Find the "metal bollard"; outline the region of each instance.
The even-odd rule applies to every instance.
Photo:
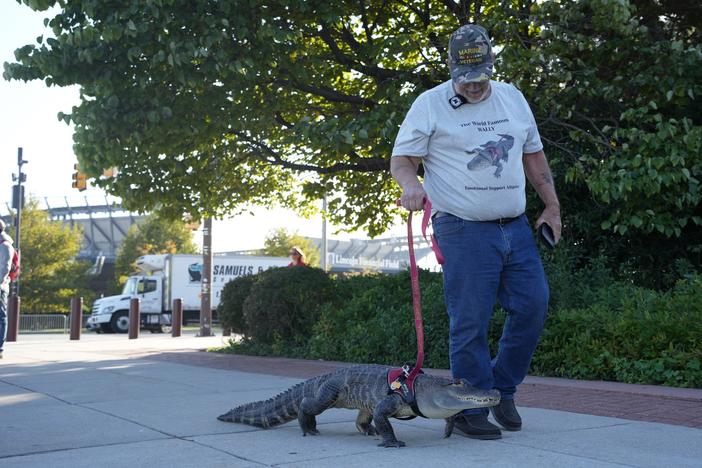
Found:
[[[75,297],[71,299],[70,331],[70,340],[80,340],[81,331],[82,323],[82,315],[83,297]]]
[[[21,301],[19,296],[14,295],[9,297],[8,305],[7,328],[6,341],[11,342],[16,342],[18,334],[20,313],[20,305]]]
[[[129,339],[137,339],[139,335],[140,323],[140,302],[139,298],[132,298],[130,301],[129,317],[128,334]]]
[[[173,302],[172,314],[171,323],[172,337],[180,337],[181,333],[183,317],[182,299],[174,299]]]

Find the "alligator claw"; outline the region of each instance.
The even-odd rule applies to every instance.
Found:
[[[396,447],[398,448],[403,447],[406,445],[403,441],[396,440],[392,440],[386,441],[385,439],[382,443],[378,444],[379,447],[383,447],[387,448]]]
[[[369,426],[361,428],[360,427],[358,428],[360,433],[365,436],[374,436],[379,434],[373,425],[369,425]]]

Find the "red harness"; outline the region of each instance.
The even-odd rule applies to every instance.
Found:
[[[414,252],[412,226],[412,211],[408,215],[408,241],[413,305],[418,354],[416,362],[413,367],[406,365],[398,369],[391,369],[388,373],[389,394],[398,393],[412,408],[416,414],[423,416],[416,404],[414,393],[414,383],[416,376],[420,374],[424,358],[424,337],[422,320],[418,270]],[[424,211],[421,228],[424,239],[428,241],[426,232],[431,216],[432,204],[426,197],[424,203]],[[444,264],[444,259],[432,233],[431,238],[431,246],[439,264]]]

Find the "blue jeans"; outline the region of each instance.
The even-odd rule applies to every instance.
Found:
[[[507,224],[466,221],[451,214],[434,218],[433,230],[445,259],[443,267],[445,300],[450,321],[449,349],[451,370],[454,378],[466,378],[475,386],[482,389],[498,388],[503,399],[512,399],[517,387],[525,378],[545,321],[549,295],[548,285],[532,230],[525,215]],[[507,313],[497,355],[491,359],[488,343],[488,328],[496,300]]]
[[[0,290],[0,352],[2,352],[4,344],[6,338],[7,328],[7,294],[4,290]]]

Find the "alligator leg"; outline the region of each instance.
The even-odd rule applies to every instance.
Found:
[[[298,414],[298,421],[304,436],[308,434],[318,436],[319,432],[316,428],[316,421],[315,416],[320,414],[327,409],[333,406],[338,396],[338,385],[333,382],[326,382],[320,386],[314,397],[306,397],[302,399]]]
[[[356,426],[359,432],[364,435],[376,435],[377,433],[372,423],[373,416],[371,412],[367,410],[363,409],[359,411],[356,421]]]
[[[373,416],[373,421],[377,432],[382,436],[383,440],[379,446],[386,447],[404,447],[405,443],[396,439],[393,429],[389,421],[389,417],[393,416],[405,404],[399,394],[393,394],[386,397],[378,403],[374,409]]]
[[[313,404],[309,398],[303,398],[300,407],[298,414],[298,421],[304,437],[308,434],[314,435],[318,435],[320,433],[316,428],[316,421],[315,414],[311,414],[309,409]]]
[[[494,175],[496,178],[500,178],[503,170],[503,166],[502,165],[498,160],[496,164],[495,164],[497,168],[495,172],[494,171]]]

